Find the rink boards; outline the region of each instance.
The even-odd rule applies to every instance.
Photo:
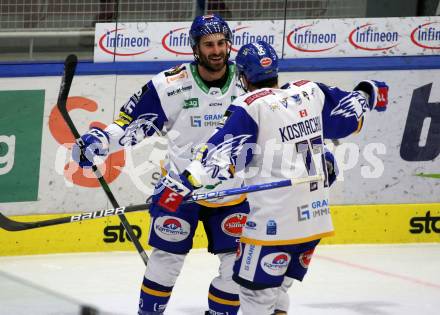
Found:
[[[375,243],[440,242],[440,88],[440,57],[436,56],[412,57],[316,59],[310,62],[292,59],[283,61],[280,82],[304,79],[336,85],[349,90],[361,79],[377,79],[385,81],[390,87],[390,102],[386,113],[369,113],[362,133],[343,139],[338,145],[328,144],[336,155],[341,173],[336,184],[332,186],[331,200],[336,235],[322,242],[332,244]],[[36,220],[64,216],[68,213],[94,211],[111,207],[93,175],[82,171],[76,164],[70,161],[70,148],[73,140],[55,107],[60,77],[54,74],[48,75],[41,65],[23,65],[15,69],[28,68],[39,71],[20,76],[0,78],[0,106],[3,118],[0,133],[0,213],[22,220]],[[117,219],[97,220],[21,232],[6,232],[0,229],[0,255],[5,255],[133,249]],[[163,64],[136,64],[143,71],[125,75],[103,74],[101,67],[85,63],[80,65],[78,74],[74,79],[68,103],[72,117],[80,132],[85,132],[92,125],[102,127],[112,121],[121,106],[133,92],[145,83],[157,69],[149,68]],[[159,161],[165,156],[167,145],[163,138],[152,137],[124,154],[120,151],[110,155],[100,167],[116,198],[121,205],[140,204],[150,195],[159,176]],[[127,215],[143,243],[147,242],[149,219],[146,213]],[[207,242],[200,227],[195,242],[196,247],[205,246]],[[200,117],[203,123],[212,123],[209,117]],[[13,66],[2,66],[0,70],[5,68],[9,71]],[[20,104],[19,108],[10,104]]]
[[[431,204],[404,204],[332,206],[331,210],[336,233],[333,237],[323,239],[322,244],[365,244],[398,243],[440,242],[440,202]],[[116,216],[103,219],[99,219],[75,223],[71,223],[19,232],[9,232],[0,230],[0,256],[75,252],[114,251],[129,251],[134,249]],[[139,212],[127,215],[136,235],[140,238],[142,244],[147,244],[150,223],[148,212]],[[202,248],[207,246],[207,240],[201,223],[197,229],[194,241],[194,248]],[[11,217],[18,221],[34,221],[50,219],[59,217],[62,215],[34,215],[30,216],[17,216]],[[174,232],[181,232],[178,226]]]

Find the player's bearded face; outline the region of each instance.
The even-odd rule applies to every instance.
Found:
[[[214,34],[206,35],[201,38],[197,49],[197,53],[199,57],[199,64],[204,67],[209,71],[214,72],[222,70],[225,66],[227,62],[230,48],[230,44],[222,33],[218,33]]]

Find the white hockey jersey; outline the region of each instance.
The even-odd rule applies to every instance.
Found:
[[[364,118],[364,113],[369,110],[367,96],[360,91],[348,92],[318,83],[302,80],[287,84],[283,89],[261,89],[244,95],[236,99],[226,112],[224,125],[216,131],[208,141],[209,150],[202,163],[209,174],[219,159],[231,160],[237,171],[236,177],[243,177],[246,185],[260,184],[319,174],[323,174],[326,179],[322,181],[296,185],[289,187],[252,193],[247,196],[251,207],[241,239],[243,243],[259,245],[282,245],[302,243],[334,234],[330,212],[327,173],[323,152],[324,138],[342,138],[360,129]]]
[[[207,140],[221,121],[226,108],[238,96],[244,93],[237,79],[235,67],[231,62],[228,66],[228,79],[222,88],[211,87],[209,89],[199,76],[196,63],[186,63],[171,69],[162,72],[155,76],[135,94],[129,100],[121,109],[118,119],[105,129],[110,135],[110,145],[111,151],[115,151],[128,144],[134,145],[146,137],[160,131],[165,130],[168,143],[168,157],[165,163],[166,172],[172,170],[177,173],[182,172],[191,161],[193,148]],[[244,200],[245,196],[235,196],[211,202],[199,202],[207,206],[216,206],[235,204]],[[226,189],[239,186],[242,182],[238,179],[223,183],[217,188]]]

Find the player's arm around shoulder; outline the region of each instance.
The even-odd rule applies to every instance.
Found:
[[[318,83],[320,90],[325,94],[324,105],[322,113],[323,117],[324,138],[335,139],[343,138],[354,133],[360,132],[365,122],[368,113],[374,110],[381,112],[385,111],[388,103],[388,87],[384,82],[371,80],[365,80],[356,85],[353,91],[345,91],[336,87],[330,86],[320,83]]]

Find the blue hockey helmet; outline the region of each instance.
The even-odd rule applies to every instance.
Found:
[[[255,83],[269,79],[278,77],[278,57],[273,47],[265,41],[260,41],[253,43],[243,45],[238,52],[236,58],[236,63],[239,75],[244,75],[249,83]]]
[[[215,14],[210,15],[198,16],[194,19],[189,32],[190,43],[192,47],[196,46],[202,36],[211,34],[220,33],[224,33],[226,40],[231,41],[232,37],[232,33],[227,23],[219,16]]]

